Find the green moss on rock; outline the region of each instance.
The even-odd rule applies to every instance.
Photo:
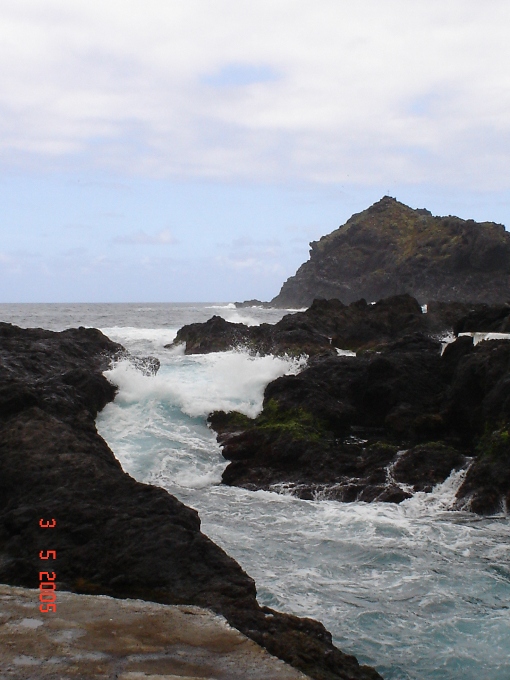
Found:
[[[303,408],[287,409],[282,408],[276,399],[270,399],[266,404],[261,414],[256,418],[255,423],[258,429],[278,431],[290,435],[294,439],[302,439],[318,441],[328,436],[329,432],[325,423]]]
[[[510,436],[509,427],[506,425],[499,429],[492,431],[487,431],[480,439],[477,445],[476,450],[477,456],[482,459],[498,461],[506,461],[510,462]]]

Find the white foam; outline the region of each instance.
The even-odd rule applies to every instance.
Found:
[[[354,357],[356,356],[356,352],[349,350],[347,350],[336,348],[337,355],[340,356],[347,356]]]
[[[445,481],[435,486],[430,493],[418,492],[411,498],[404,501],[400,504],[406,513],[412,516],[423,516],[453,509],[455,502],[457,493],[465,479],[471,461],[462,469],[457,471],[453,471]]]
[[[510,340],[510,333],[484,332],[465,332],[459,333],[459,337],[462,336],[469,336],[473,338],[474,345],[476,345],[480,342],[487,340]]]
[[[101,331],[111,339],[124,345],[128,345],[141,342],[146,343],[150,343],[157,347],[161,348],[170,343],[175,339],[177,333],[177,329],[169,328],[148,328],[126,327],[115,327],[102,328]]]
[[[242,323],[248,326],[254,326],[259,325],[262,321],[246,314],[245,312],[241,313],[237,309],[229,310],[220,315],[227,321],[233,323]]]
[[[214,410],[237,410],[251,417],[255,417],[262,409],[263,392],[267,384],[278,377],[287,374],[296,374],[305,366],[306,358],[299,359],[273,356],[253,356],[244,351],[232,350],[233,351],[183,357],[175,356],[172,365],[163,367],[156,376],[145,376],[127,361],[121,361],[105,373],[106,377],[120,389],[116,401],[124,405],[151,399],[176,405],[186,414],[192,417],[205,417]],[[193,370],[189,370],[190,364],[194,364]]]
[[[213,305],[207,306],[204,308],[209,309],[237,309],[234,303],[225,303],[227,304],[217,305]]]

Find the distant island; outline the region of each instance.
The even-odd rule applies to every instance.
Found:
[[[448,302],[481,302],[491,304],[503,303],[510,299],[510,235],[503,225],[490,222],[479,223],[452,216],[443,217],[433,216],[427,209],[413,209],[386,195],[367,209],[351,217],[345,224],[311,245],[310,258],[283,285],[278,295],[268,303],[252,300],[238,306],[267,306],[283,308],[296,308],[309,307],[315,298],[338,299],[347,304],[363,298],[370,302],[394,295],[410,294],[422,304],[432,300]]]

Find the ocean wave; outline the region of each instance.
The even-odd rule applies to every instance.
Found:
[[[203,355],[182,356],[174,355],[173,360],[161,368],[157,375],[148,377],[142,374],[128,361],[120,361],[105,373],[106,377],[120,389],[116,401],[123,404],[134,403],[149,399],[171,403],[179,407],[189,417],[205,417],[214,410],[237,410],[251,417],[255,417],[262,409],[263,392],[267,384],[278,377],[287,374],[296,374],[306,365],[306,359],[274,356],[253,356],[242,349]]]

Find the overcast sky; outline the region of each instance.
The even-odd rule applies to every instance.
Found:
[[[267,300],[277,294],[283,281],[308,257],[308,243],[335,228],[387,193],[414,207],[428,207],[433,213],[510,223],[510,2],[503,0],[238,0],[4,0],[0,5],[0,196],[1,200],[0,301],[226,301],[255,297]]]

